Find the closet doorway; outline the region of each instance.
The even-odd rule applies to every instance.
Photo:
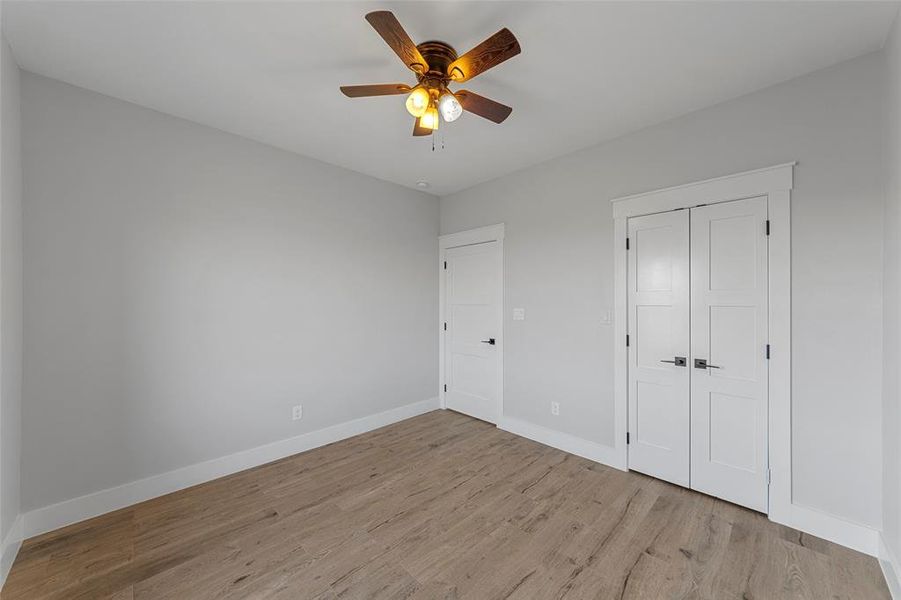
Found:
[[[792,164],[614,200],[616,227],[623,243],[617,254],[617,331],[626,341],[616,352],[617,408],[626,443],[620,448],[624,467],[768,514],[784,497],[773,498],[772,471],[777,466],[783,483],[790,480],[790,367],[789,232],[783,229],[774,240],[773,226],[788,227],[788,205]],[[790,504],[790,484],[778,489]],[[771,359],[776,347],[781,354],[778,363]]]
[[[631,218],[628,222],[629,239],[628,266],[629,468],[764,512],[767,507],[767,274],[766,197],[759,197]]]

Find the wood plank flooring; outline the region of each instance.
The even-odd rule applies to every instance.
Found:
[[[889,599],[876,559],[769,522],[763,515],[634,473],[623,473],[507,433],[485,423],[448,411],[437,411],[354,438],[128,508],[25,541],[3,591],[2,600],[87,599],[139,600],[405,598],[411,599],[500,598],[539,599],[658,599],[673,598],[723,600],[828,599]]]

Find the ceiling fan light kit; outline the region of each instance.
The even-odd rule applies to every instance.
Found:
[[[405,105],[408,112],[415,118],[413,136],[428,135],[437,130],[441,119],[453,123],[465,110],[499,124],[511,114],[512,108],[466,90],[453,92],[448,88],[448,84],[465,82],[520,53],[520,46],[512,32],[505,28],[490,37],[459,58],[453,47],[441,41],[427,41],[415,46],[391,11],[377,11],[366,14],[367,20],[417,78],[417,84],[412,87],[401,83],[345,86],[339,89],[350,98],[407,94]]]
[[[420,123],[421,127],[431,130],[437,130],[439,126],[439,121],[440,121],[437,108],[432,104],[420,118]]]
[[[406,107],[409,113],[415,118],[422,117],[428,109],[431,103],[431,97],[428,89],[418,86],[408,95],[406,102]]]
[[[439,110],[443,119],[448,122],[452,122],[459,118],[463,110],[462,106],[455,96],[451,92],[447,91],[441,95],[438,105]]]

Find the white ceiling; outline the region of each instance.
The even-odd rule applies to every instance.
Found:
[[[790,2],[650,3],[606,2],[144,2],[28,2],[4,2],[4,28],[21,68],[407,186],[428,180],[431,193],[442,195],[647,126],[880,48],[897,10],[897,4],[876,2]],[[441,125],[445,148],[432,152],[431,138],[413,138],[402,96],[349,100],[337,91],[340,84],[413,82],[412,75],[362,17],[376,9],[392,9],[416,43],[435,38],[451,43],[461,54],[504,25],[521,41],[522,54],[465,84],[466,88],[515,107],[510,119],[499,126],[468,113],[455,123]]]

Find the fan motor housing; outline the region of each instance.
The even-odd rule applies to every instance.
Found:
[[[450,79],[447,75],[447,69],[448,65],[457,59],[457,53],[455,49],[447,43],[439,41],[427,41],[417,45],[417,49],[429,65],[429,72],[422,75],[425,77],[438,78],[446,81]]]

